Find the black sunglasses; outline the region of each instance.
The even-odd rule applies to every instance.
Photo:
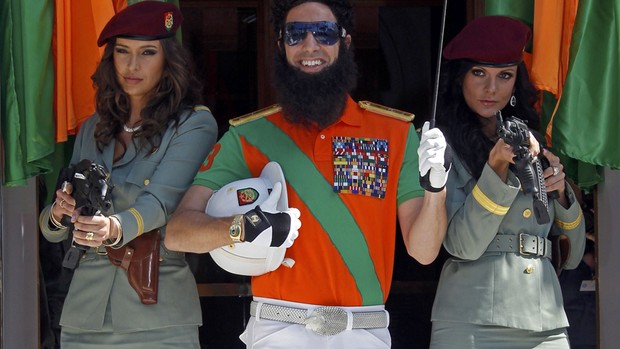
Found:
[[[293,46],[304,40],[308,32],[311,32],[318,43],[322,45],[333,45],[341,38],[346,38],[346,30],[338,25],[337,23],[329,21],[321,21],[319,22],[290,22],[285,24],[284,35],[280,31],[280,40],[283,37],[285,43],[290,46]]]

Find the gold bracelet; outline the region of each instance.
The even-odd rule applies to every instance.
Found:
[[[56,201],[54,201],[50,207],[50,218],[49,220],[56,229],[66,229],[67,227],[63,225],[59,221],[54,218],[53,213],[53,209],[56,203]]]
[[[109,216],[111,222],[114,219],[116,228],[117,228],[118,234],[114,242],[110,242],[112,241],[110,239],[106,239],[106,240],[102,242],[103,245],[109,247],[113,247],[117,246],[122,239],[123,235],[122,228],[120,224],[120,222],[117,217],[113,216]]]

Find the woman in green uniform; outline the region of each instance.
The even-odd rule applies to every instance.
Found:
[[[120,250],[151,230],[163,238],[168,220],[216,140],[217,124],[207,108],[198,104],[201,98],[200,85],[190,69],[190,59],[173,35],[183,20],[180,11],[175,5],[157,1],[143,1],[130,6],[116,14],[105,26],[98,40],[98,46],[106,45],[101,61],[92,77],[96,88],[96,112],[81,127],[75,141],[70,167],[86,159],[107,169],[113,186],[110,207],[99,214],[89,215],[81,214],[75,198],[76,187],[56,191],[55,201],[40,214],[40,224],[44,237],[54,243],[68,238],[70,224],[62,216],[71,217],[73,243],[87,247],[75,271],[60,319],[62,348],[199,348],[198,328],[201,324],[201,311],[195,280],[182,253],[168,251],[162,243],[159,250],[157,298],[145,304],[129,283],[127,272],[109,261],[105,247]]]
[[[563,235],[568,238],[570,249],[564,268],[571,269],[578,265],[584,250],[585,234],[581,209],[570,186],[566,182],[560,158],[540,146],[534,135],[539,126],[539,117],[534,108],[536,93],[529,79],[523,59],[524,48],[531,36],[530,29],[521,22],[507,17],[489,16],[473,20],[447,45],[443,53],[442,81],[437,120],[454,152],[453,167],[447,183],[447,207],[449,226],[443,245],[451,255],[442,270],[432,313],[433,328],[430,348],[569,348],[566,330],[568,323],[562,304],[562,296],[555,268],[551,260],[551,236]],[[549,164],[540,175],[549,196],[547,208],[541,190],[534,196],[525,169],[536,170],[535,163],[516,161],[518,152],[525,159],[538,157]],[[498,110],[506,122],[511,116],[523,120],[521,127],[498,133]],[[523,142],[517,146],[507,136],[519,136],[518,130],[526,130],[520,134]]]

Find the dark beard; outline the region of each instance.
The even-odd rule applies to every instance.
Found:
[[[282,113],[288,121],[306,126],[315,125],[322,129],[339,119],[345,107],[349,92],[355,88],[357,79],[357,68],[352,50],[345,47],[342,41],[338,57],[332,65],[315,74],[305,73],[289,64],[284,55],[279,53],[275,55],[272,79],[278,102],[282,108]]]

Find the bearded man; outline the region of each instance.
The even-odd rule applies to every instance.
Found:
[[[348,0],[285,0],[275,2],[272,15],[280,49],[275,57],[273,81],[278,98],[278,104],[232,120],[230,128],[210,154],[168,225],[165,245],[172,250],[206,253],[227,245],[242,243],[286,249],[286,257],[296,262],[252,277],[251,319],[240,339],[250,348],[390,348],[389,315],[384,307],[391,285],[398,219],[408,253],[422,264],[430,264],[437,257],[446,229],[445,184],[451,163],[445,160],[446,142],[439,129],[423,128],[421,140],[414,130],[411,114],[367,102],[356,103],[349,95],[356,85],[357,71],[351,45],[352,7]],[[231,182],[258,176],[268,162],[278,162],[286,179],[284,187],[275,184],[267,201],[279,200],[285,191],[290,208],[279,209],[263,204],[254,207],[247,213],[215,218],[205,213],[205,207],[214,193]]]

